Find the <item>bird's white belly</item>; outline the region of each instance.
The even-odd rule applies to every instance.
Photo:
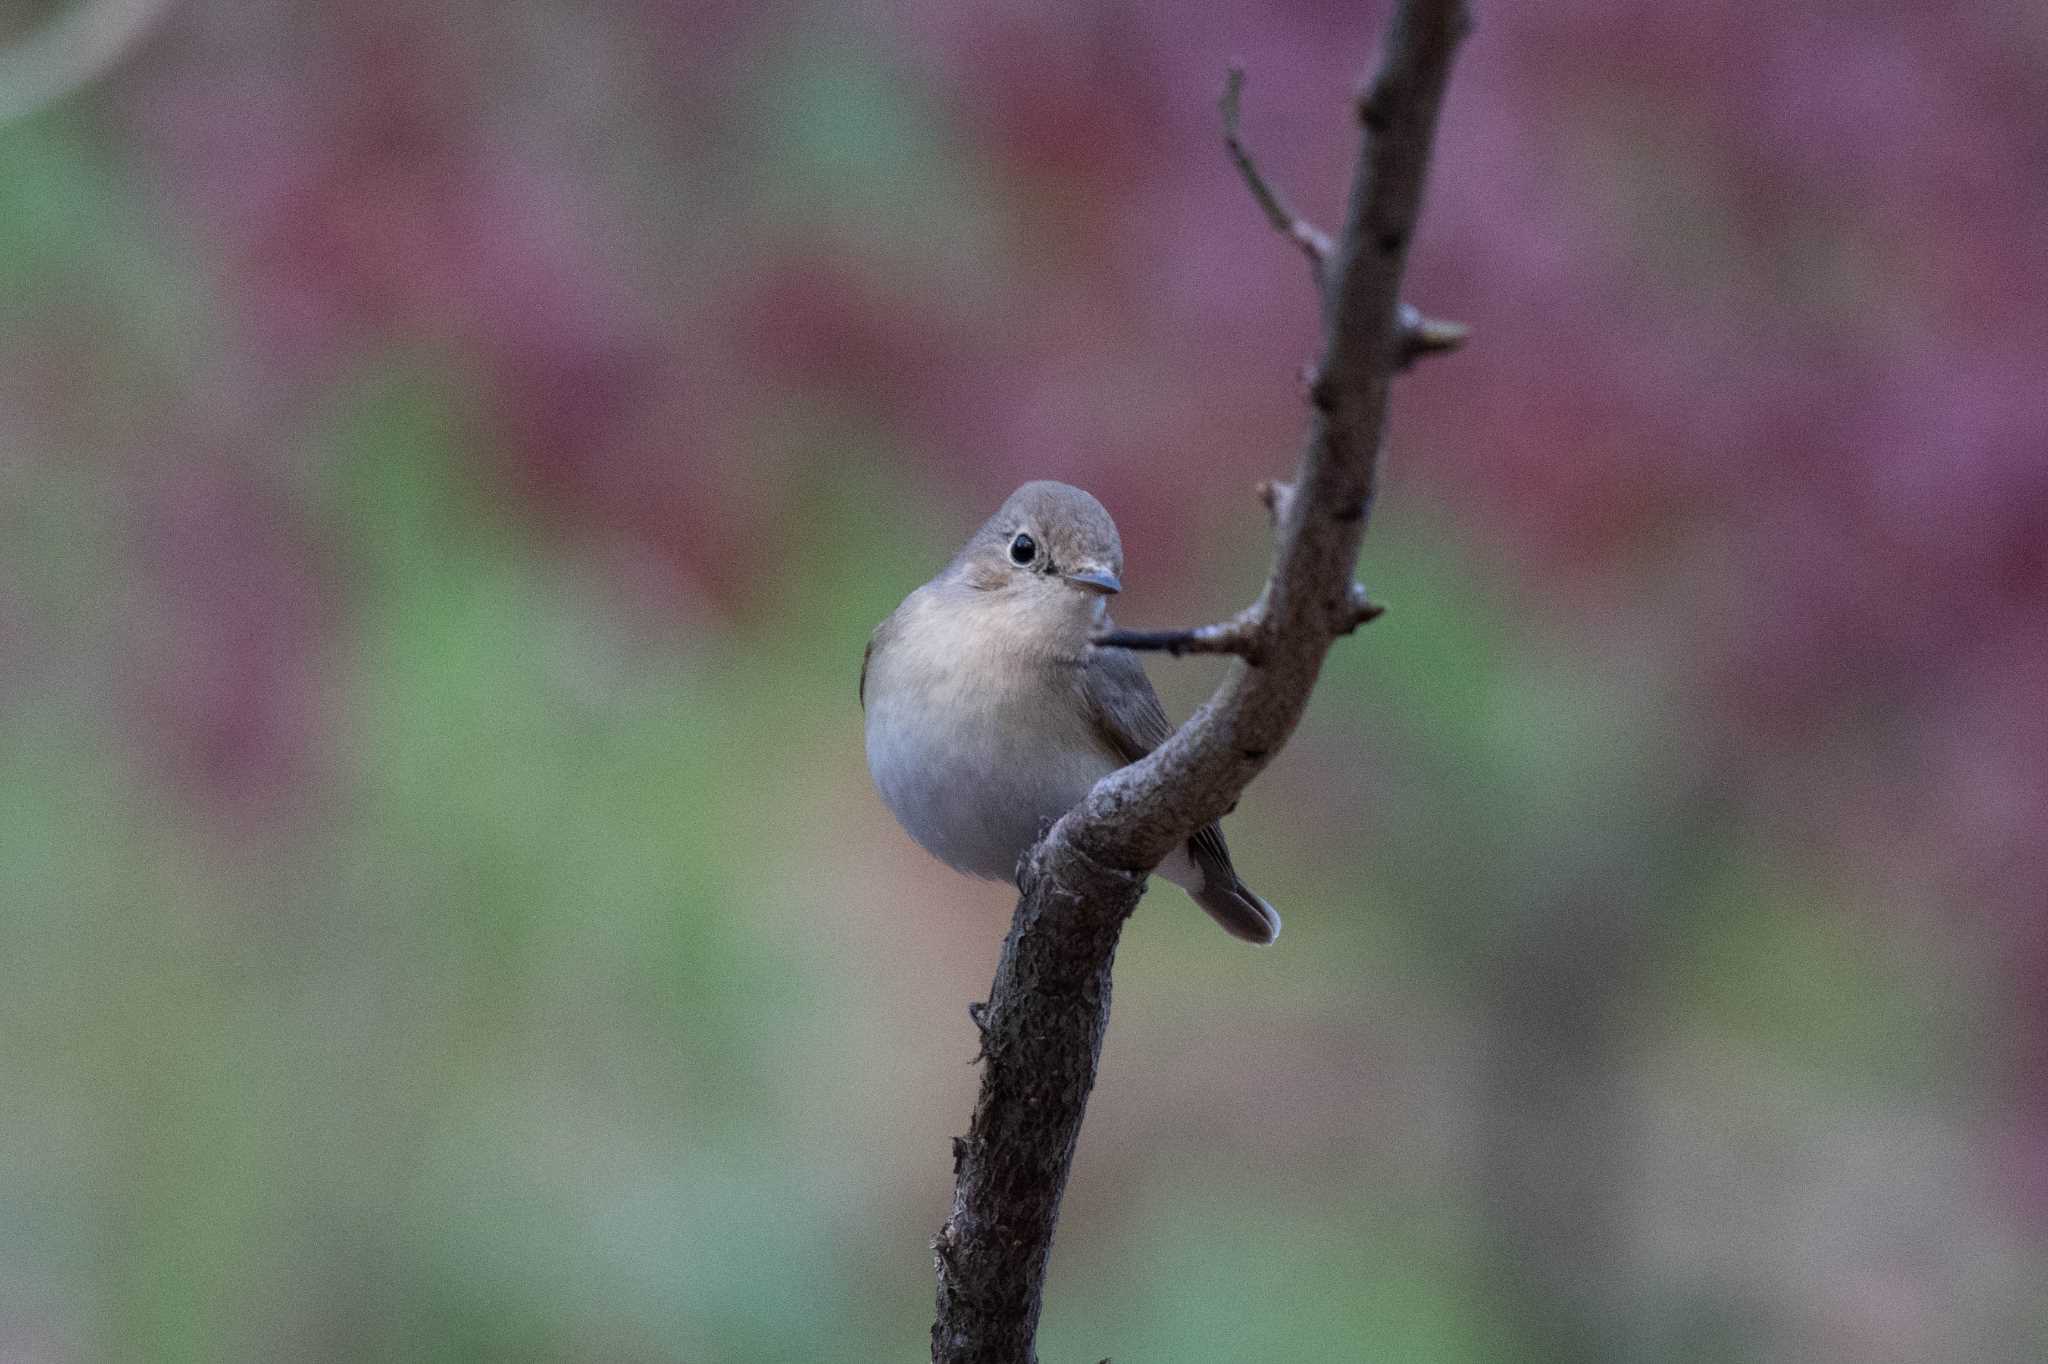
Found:
[[[956,674],[934,685],[871,690],[866,725],[866,748],[871,774],[886,805],[915,840],[935,856],[963,872],[992,879],[1012,881],[1019,858],[1049,824],[1086,796],[1095,782],[1119,765],[1095,745],[1077,716],[1069,718],[1043,697],[1000,684],[968,688]]]

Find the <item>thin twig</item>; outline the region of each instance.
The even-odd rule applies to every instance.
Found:
[[[1252,620],[1242,616],[1230,621],[1188,629],[1158,631],[1112,630],[1096,635],[1092,641],[1095,646],[1121,648],[1140,651],[1161,651],[1177,656],[1192,654],[1222,654],[1242,657],[1252,666],[1259,666],[1260,644]]]
[[[1149,756],[1104,778],[1027,853],[1020,876],[1021,900],[981,1019],[986,1063],[969,1133],[956,1147],[956,1187],[951,1211],[934,1242],[939,1305],[932,1336],[936,1364],[1035,1364],[1033,1342],[1054,1227],[1108,1021],[1112,965],[1122,926],[1141,896],[1148,873],[1200,828],[1223,815],[1294,730],[1331,642],[1378,611],[1351,582],[1376,484],[1391,378],[1411,357],[1443,346],[1417,346],[1424,326],[1401,313],[1399,291],[1452,57],[1469,21],[1464,0],[1399,0],[1378,74],[1358,108],[1366,132],[1342,232],[1318,272],[1324,343],[1310,383],[1311,427],[1291,494],[1275,483],[1264,494],[1278,527],[1275,566],[1256,606],[1235,621],[1261,640],[1260,666],[1233,665],[1213,699]],[[1237,143],[1235,77],[1224,104],[1228,146],[1270,219],[1310,250]]]
[[[1333,248],[1328,234],[1290,210],[1260,172],[1240,136],[1240,103],[1245,74],[1242,67],[1233,65],[1228,68],[1220,106],[1226,150],[1254,198],[1273,227],[1300,247],[1308,260],[1318,292],[1323,288],[1328,260]]]

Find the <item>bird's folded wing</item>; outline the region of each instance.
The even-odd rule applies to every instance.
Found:
[[[1171,725],[1137,654],[1130,650],[1098,647],[1091,650],[1080,668],[1083,695],[1097,735],[1106,748],[1126,765],[1147,756],[1173,733]],[[1219,825],[1211,823],[1194,832],[1189,841],[1190,850],[1205,874],[1214,877],[1220,874],[1235,883],[1229,852]]]
[[[1080,666],[1081,691],[1093,728],[1102,746],[1125,765],[1149,754],[1171,734],[1171,725],[1137,655],[1128,649],[1092,648]]]

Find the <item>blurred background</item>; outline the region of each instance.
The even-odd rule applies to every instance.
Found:
[[[0,960],[0,1360],[872,1361],[925,1358],[935,1231],[976,1081],[967,1002],[984,996],[1013,898],[927,860],[869,791],[854,684],[866,632],[1021,480],[1057,476],[1095,491],[1124,530],[1127,625],[1217,619],[1256,593],[1269,546],[1253,483],[1292,469],[1316,320],[1303,262],[1266,228],[1218,149],[1216,102],[1228,61],[1246,65],[1245,134],[1301,210],[1334,227],[1355,144],[1345,102],[1375,49],[1385,5],[615,4],[15,0],[0,31]],[[1409,297],[1475,329],[1467,351],[1401,381],[1387,482],[1360,570],[1387,618],[1337,647],[1303,728],[1228,825],[1240,869],[1287,917],[1278,946],[1247,950],[1162,885],[1126,934],[1114,1024],[1054,1259],[1041,1347],[1047,1361],[2015,1361],[2048,1358],[2048,23],[2048,8],[1565,1],[1485,5],[1454,79]],[[1177,714],[1207,694],[1220,665],[1151,665]]]

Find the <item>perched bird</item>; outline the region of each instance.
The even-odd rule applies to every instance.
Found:
[[[1139,658],[1127,649],[1091,647],[1090,636],[1107,624],[1106,599],[1121,590],[1122,548],[1113,520],[1094,496],[1066,484],[1039,480],[1018,488],[934,579],[914,591],[872,634],[863,663],[860,687],[870,772],[884,802],[913,838],[936,857],[964,873],[995,880],[1012,880],[1020,857],[1050,823],[1082,800],[1099,778],[1150,753],[1172,730]],[[1233,935],[1261,945],[1275,941],[1282,923],[1276,912],[1237,878],[1218,824],[1203,827],[1158,868]]]

